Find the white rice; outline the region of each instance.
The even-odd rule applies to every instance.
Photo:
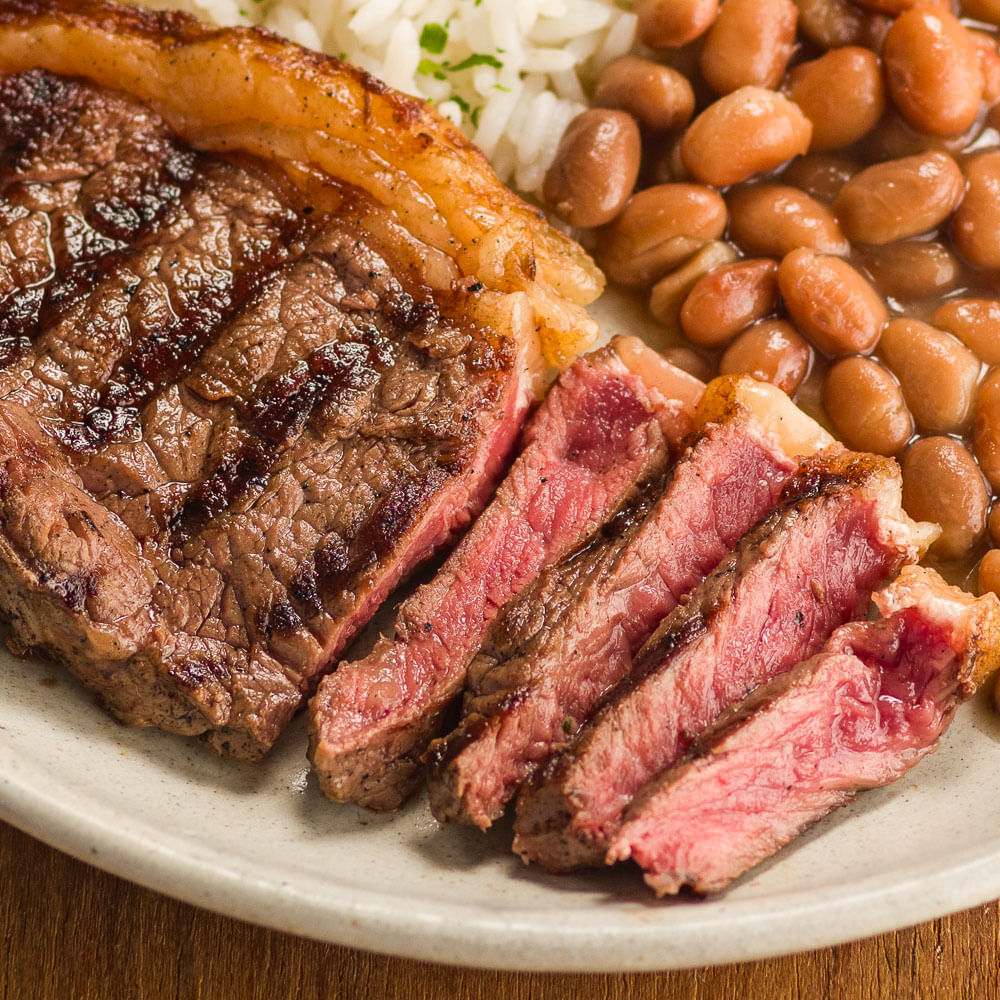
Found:
[[[151,7],[184,9],[218,25],[261,24],[303,45],[322,50],[359,65],[396,88],[428,100],[483,149],[502,178],[526,192],[538,192],[566,124],[585,107],[585,92],[604,65],[629,51],[634,43],[636,19],[627,0],[294,0],[138,0]]]

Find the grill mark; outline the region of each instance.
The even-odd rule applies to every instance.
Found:
[[[287,445],[300,435],[311,417],[320,407],[333,405],[348,394],[367,390],[377,382],[381,373],[394,363],[395,355],[391,345],[381,337],[374,337],[372,343],[336,342],[323,345],[290,370],[270,381],[264,391],[251,397],[240,409],[243,425],[256,438],[236,452],[223,456],[219,468],[191,492],[169,526],[175,544],[182,544],[199,529],[239,501],[262,492],[267,482],[267,474]]]
[[[371,390],[397,362],[400,336],[432,329],[441,317],[436,303],[417,300],[401,287],[384,260],[366,274],[371,283],[386,282],[383,299],[368,285],[357,286],[357,275],[350,274],[352,258],[344,247],[323,250],[313,246],[306,255],[329,266],[335,281],[343,282],[345,295],[332,311],[330,321],[344,339],[322,345],[290,369],[255,386],[247,400],[235,404],[236,425],[250,440],[236,451],[223,456],[215,472],[193,489],[167,525],[173,545],[181,545],[235,504],[262,493],[270,473],[281,456],[303,434],[312,416],[323,409],[347,408],[352,396]],[[323,609],[317,595],[314,566],[291,581],[292,597],[310,618]],[[346,565],[333,569],[329,558],[321,558],[321,575],[348,571]],[[380,328],[379,317],[392,328],[388,337]],[[368,249],[362,240],[355,237],[351,247]]]
[[[337,531],[330,532],[311,557],[303,562],[287,586],[287,593],[298,605],[304,615],[295,615],[300,625],[303,618],[313,618],[328,610],[326,605],[347,590],[353,592],[357,582],[373,566],[380,565],[386,553],[392,550],[416,521],[417,515],[426,503],[458,470],[456,463],[445,462],[413,478],[406,479],[382,498],[357,530],[350,545]]]
[[[67,131],[81,131],[86,150],[88,105],[96,92],[87,85],[35,70],[0,81],[0,187],[4,192],[3,224],[8,234],[20,222],[42,215],[47,221],[48,273],[10,291],[0,311],[0,365],[6,367],[29,353],[32,340],[39,330],[56,321],[63,308],[89,290],[130,244],[151,228],[177,200],[193,175],[194,153],[179,146],[146,110],[125,101],[115,109],[115,98],[97,97],[114,112],[112,131],[117,130],[114,160],[93,163],[90,174],[61,178],[51,176]],[[130,144],[138,150],[137,159],[130,158]]]
[[[234,282],[227,288],[210,288],[194,309],[178,322],[154,331],[119,363],[108,382],[96,411],[137,410],[157,393],[189,372],[205,351],[257,290],[268,275],[287,261],[287,245],[299,236],[302,226],[298,219],[289,219],[280,227],[275,240],[267,252],[248,269],[238,273]]]
[[[52,427],[52,432],[66,448],[79,452],[93,452],[106,443],[122,440],[134,431],[144,404],[186,375],[257,292],[270,275],[301,253],[304,239],[317,223],[295,213],[284,198],[280,184],[267,177],[270,193],[283,207],[253,224],[253,232],[247,241],[233,245],[237,255],[231,269],[216,272],[218,280],[189,293],[187,301],[176,301],[174,284],[165,286],[173,301],[171,321],[150,330],[128,330],[132,341],[115,364],[103,386],[89,386],[83,397],[88,403],[78,405],[66,421]],[[97,266],[98,278],[88,286],[89,273],[79,282],[83,296],[96,289],[101,276],[119,280],[142,251],[156,246],[157,234],[155,230],[142,246],[125,250]],[[229,161],[215,156],[201,156],[192,189],[199,179],[212,183],[205,172]],[[70,306],[77,303],[77,290],[62,284],[58,290],[67,296],[58,309],[64,318]],[[122,287],[125,295],[132,296],[146,279]],[[259,173],[251,168],[245,172],[260,180]],[[189,233],[202,223],[195,221]],[[230,475],[239,463],[231,464]]]

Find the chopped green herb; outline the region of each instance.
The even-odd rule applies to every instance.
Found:
[[[473,109],[470,115],[470,120],[473,127],[478,128],[479,119],[482,111],[482,106],[478,106]]]
[[[421,48],[433,54],[437,55],[443,52],[448,40],[448,26],[432,22],[424,25],[421,32],[419,43]]]
[[[247,10],[240,8],[238,11],[239,15],[244,17],[248,16],[248,14]]]
[[[446,80],[446,75],[441,65],[430,59],[424,58],[418,63],[417,70],[418,74],[432,76],[437,79],[442,80]]]
[[[454,102],[465,114],[469,114],[471,106],[469,104],[464,98],[456,94],[451,96],[450,100]]]
[[[456,72],[482,65],[490,66],[498,69],[503,67],[503,63],[494,56],[489,54],[474,53],[455,65],[448,66],[450,72]]]
[[[493,88],[499,91],[505,92],[507,93],[511,92],[511,88],[499,84],[495,84]]]

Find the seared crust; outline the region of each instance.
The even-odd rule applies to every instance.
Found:
[[[412,235],[454,258],[461,271],[502,292],[527,292],[534,304],[542,351],[549,362],[563,363],[591,343],[597,329],[581,307],[596,298],[604,284],[600,273],[579,246],[549,226],[542,214],[513,195],[496,177],[481,152],[426,103],[393,90],[367,74],[336,59],[295,46],[262,29],[213,29],[184,14],[133,9],[105,0],[1,0],[0,5],[0,72],[11,73],[41,66],[61,75],[82,76],[131,94],[158,112],[177,134],[197,148],[222,151],[243,150],[291,164],[309,164],[370,194],[380,204],[392,208]]]

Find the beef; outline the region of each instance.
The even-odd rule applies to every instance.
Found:
[[[60,658],[125,721],[198,736],[217,750],[248,759],[264,752],[337,655],[411,568],[469,524],[506,468],[537,374],[536,314],[525,294],[494,291],[406,231],[393,212],[347,184],[245,154],[205,153],[185,147],[149,108],[124,94],[39,71],[3,80],[0,245],[22,254],[0,277],[9,284],[0,302],[5,367],[0,374],[0,606],[11,620],[11,645]],[[24,236],[26,220],[57,235],[47,247]]]
[[[518,297],[537,336],[530,341],[533,353],[562,366],[592,344],[598,330],[583,307],[600,293],[604,277],[578,245],[548,224],[543,215],[503,186],[479,150],[424,101],[397,92],[353,66],[297,46],[261,29],[213,28],[181,12],[140,9],[103,0],[5,0],[0,6],[0,74],[14,75],[38,67],[64,78],[84,78],[129,95],[163,119],[183,141],[202,151],[229,154],[244,152],[281,165],[301,187],[315,181],[319,192],[330,190],[330,180],[367,194],[379,232],[391,221],[397,233],[387,241],[393,246],[404,236],[420,247],[411,264],[415,278],[426,281],[430,269],[439,269],[442,289],[449,280],[499,293],[505,302]]]
[[[80,81],[61,78],[37,69],[0,80],[0,285],[0,366],[6,366],[28,350],[44,304],[57,302],[160,219],[192,176],[195,154],[174,140],[160,119],[135,102]]]
[[[726,706],[819,650],[833,629],[865,611],[871,590],[917,556],[917,536],[900,506],[899,470],[891,461],[831,449],[807,461],[785,489],[781,505],[748,535],[663,623],[639,653],[632,672],[562,755],[552,760],[518,799],[515,851],[556,871],[601,863],[626,807],[647,780],[679,759],[697,734],[715,721]]]
[[[637,651],[681,599],[715,567],[741,536],[771,509],[798,465],[747,409],[733,407],[720,422],[709,423],[664,481],[649,483],[645,505],[605,530],[605,539],[547,573],[536,588],[505,613],[471,668],[462,721],[456,730],[431,748],[430,803],[437,818],[488,827],[499,815],[518,787],[551,753],[567,743],[612,687],[628,674]]]
[[[977,600],[943,582],[933,571],[912,567],[876,599],[883,613],[877,621],[845,624],[836,631],[820,653],[756,691],[716,727],[699,738],[688,758],[645,785],[633,802],[608,853],[608,861],[635,858],[658,895],[677,892],[685,884],[700,892],[717,892],[862,789],[885,785],[899,778],[936,747],[957,706],[1000,661],[1000,604],[992,594]]]
[[[435,577],[401,605],[391,639],[382,639],[365,659],[343,665],[323,682],[310,707],[311,756],[326,795],[378,809],[396,808],[410,795],[420,774],[419,761],[463,683],[467,666],[499,608],[531,584],[545,565],[580,544],[629,498],[639,484],[663,471],[673,448],[690,425],[690,418],[675,400],[665,400],[643,377],[626,367],[614,347],[581,359],[556,382],[529,426],[524,449],[488,507]],[[646,365],[659,364],[647,349]]]

